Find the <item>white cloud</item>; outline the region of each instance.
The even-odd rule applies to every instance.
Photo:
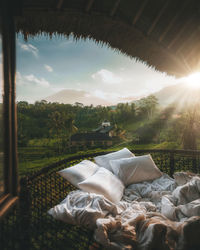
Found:
[[[18,71],[16,73],[16,82],[17,86],[23,86],[28,85],[28,82],[32,82],[37,84],[37,86],[44,87],[49,87],[50,85],[48,81],[46,79],[42,78],[38,78],[32,74],[24,76]]]
[[[38,78],[32,74],[28,75],[27,74],[24,78],[28,81],[32,82],[37,83],[38,86],[47,87],[51,86],[50,85],[48,81],[46,79],[42,78]]]
[[[122,82],[122,78],[116,75],[112,72],[105,69],[102,69],[97,72],[93,74],[92,75],[91,77],[95,80],[99,80],[106,83],[113,84],[119,83]]]
[[[18,86],[22,86],[27,84],[27,83],[24,78],[18,70],[16,73],[16,85]]]
[[[50,66],[46,64],[44,65],[45,69],[49,72],[52,72],[53,70],[54,69]]]
[[[18,43],[19,45],[22,50],[32,53],[35,57],[38,57],[39,50],[34,46],[31,44],[26,43],[28,44],[23,44],[19,42]]]

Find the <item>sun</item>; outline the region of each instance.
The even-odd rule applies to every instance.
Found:
[[[191,74],[186,77],[183,78],[183,80],[188,87],[194,89],[200,89],[200,72],[196,72],[196,73]]]

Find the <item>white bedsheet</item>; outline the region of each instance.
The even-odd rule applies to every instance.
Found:
[[[177,186],[176,181],[165,174],[154,181],[129,185],[125,190],[122,200],[117,205],[111,202],[102,196],[77,190],[70,193],[60,204],[49,210],[49,214],[55,218],[73,224],[84,226],[94,230],[94,238],[108,249],[134,249],[135,246],[138,249],[150,249],[155,246],[159,249],[190,249],[191,242],[194,242],[195,246],[200,246],[200,237],[195,235],[200,235],[200,177],[191,177],[185,185]],[[191,232],[195,228],[196,234],[191,234]],[[194,239],[188,243],[188,237]]]

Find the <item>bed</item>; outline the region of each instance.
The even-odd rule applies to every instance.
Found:
[[[77,190],[70,192],[61,203],[50,209],[48,213],[56,219],[75,225],[80,225],[93,230],[95,240],[107,249],[196,249],[200,249],[200,176],[187,172],[176,172],[172,178],[158,170],[150,156],[137,157],[126,148],[117,152],[96,158],[95,162],[84,161],[73,167],[60,171],[59,174],[77,187]]]

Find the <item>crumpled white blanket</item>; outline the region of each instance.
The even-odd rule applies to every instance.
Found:
[[[200,178],[196,176],[195,176],[183,185],[177,187],[172,193],[168,195],[164,195],[161,202],[162,204],[161,213],[165,215],[168,219],[175,221],[184,221],[188,218],[192,216],[200,216]]]
[[[129,185],[125,190],[124,194],[123,199],[130,202],[131,201],[135,200],[140,201],[149,201],[153,202],[156,206],[157,207],[157,211],[161,211],[161,206],[162,206],[161,202],[163,194],[164,195],[169,194],[175,189],[177,185],[174,179],[170,178],[167,174],[163,174],[161,177],[152,181],[148,181],[140,183]]]
[[[151,249],[190,249],[196,247],[200,249],[200,177],[194,177],[188,178],[187,182],[179,187],[175,180],[165,174],[154,181],[129,185],[125,190],[122,201],[117,204],[112,203],[103,196],[85,192],[79,190],[71,192],[61,203],[48,211],[50,215],[57,219],[62,220],[68,223],[84,226],[94,230],[94,236],[97,241],[108,249],[140,249],[144,250]]]
[[[69,193],[65,199],[59,204],[49,210],[48,213],[56,219],[72,224],[85,226],[93,230],[96,226],[96,220],[99,218],[103,218],[110,214],[114,217],[122,212],[121,208],[108,200],[103,195],[99,195],[78,190]]]

